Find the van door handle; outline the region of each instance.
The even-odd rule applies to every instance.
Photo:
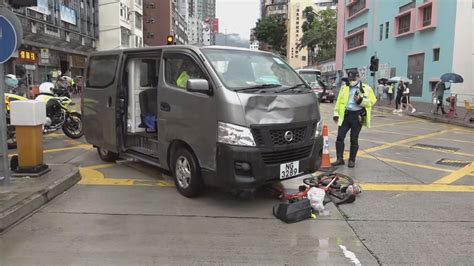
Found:
[[[167,112],[170,112],[171,109],[169,104],[165,102],[161,102],[160,105],[160,110]]]
[[[112,105],[112,98],[110,95],[108,98],[107,106],[109,109]]]

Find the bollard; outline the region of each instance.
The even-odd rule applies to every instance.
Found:
[[[42,175],[50,170],[43,162],[43,125],[46,120],[46,105],[44,102],[32,100],[28,100],[26,101],[17,101],[11,102],[11,110],[10,116],[11,124],[15,126],[16,130],[16,134],[18,155],[18,166],[13,171],[13,176],[29,176],[36,177]]]

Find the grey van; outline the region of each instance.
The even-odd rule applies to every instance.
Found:
[[[271,53],[224,47],[164,46],[96,52],[89,56],[83,100],[83,115],[86,140],[96,147],[101,158],[106,161],[114,161],[120,156],[134,158],[170,171],[174,178],[177,189],[183,196],[192,197],[198,195],[205,185],[234,190],[254,189],[267,183],[297,177],[318,170],[321,162],[322,146],[322,125],[317,98],[308,85],[283,59]]]

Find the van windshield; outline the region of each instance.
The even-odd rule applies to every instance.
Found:
[[[277,92],[299,90],[303,89],[307,87],[305,83],[287,63],[279,57],[271,54],[257,52],[237,50],[217,49],[203,49],[203,52],[212,65],[221,80],[227,88],[237,91],[262,90],[271,90]]]

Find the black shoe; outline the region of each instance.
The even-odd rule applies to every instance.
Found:
[[[353,161],[349,160],[348,163],[348,167],[350,168],[354,168],[355,166],[355,161]]]
[[[331,163],[331,166],[337,166],[344,165],[345,163],[343,159],[337,159],[335,162]]]

